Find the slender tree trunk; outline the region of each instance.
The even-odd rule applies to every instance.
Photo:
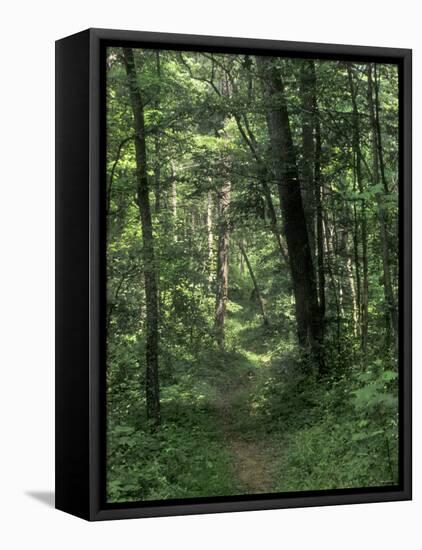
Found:
[[[259,304],[264,325],[268,327],[269,323],[265,308],[265,305],[259,288],[258,283],[251,264],[246,252],[245,248],[241,240],[239,240],[238,245],[247,267],[252,281],[254,286],[255,293],[257,297]]]
[[[217,263],[216,290],[215,325],[217,343],[222,350],[225,342],[225,326],[226,310],[228,299],[229,255],[229,233],[230,229],[228,216],[231,197],[231,182],[229,178],[230,172],[227,155],[223,153],[221,161],[225,174],[217,192],[218,228]],[[224,74],[219,83],[219,88],[221,97],[230,98],[233,90],[233,83],[228,74]],[[223,108],[220,114],[220,123],[224,133],[225,118],[227,114]],[[216,136],[221,135],[218,125],[215,129]]]
[[[147,170],[147,161],[144,114],[144,108],[142,97],[137,78],[136,67],[132,48],[123,48],[124,61],[125,65],[133,115],[133,125],[135,133],[136,176],[137,180],[137,201],[141,220],[143,247],[144,277],[146,305],[146,395],[147,417],[155,424],[160,424],[160,407],[158,369],[158,314],[157,277],[153,237]]]
[[[157,127],[155,131],[154,142],[154,176],[155,184],[154,188],[155,198],[155,211],[158,215],[161,210],[161,170],[160,147],[160,141],[159,130]],[[156,75],[159,83],[161,76],[160,53],[158,50],[155,52],[156,60]],[[155,95],[154,109],[159,112],[160,106],[160,101],[159,97],[160,89],[159,85]]]
[[[315,211],[315,143],[314,139],[315,125],[315,94],[316,82],[314,60],[304,60],[301,65],[300,74],[300,88],[302,115],[302,160],[301,165],[302,185],[302,197],[312,257],[316,264]]]
[[[361,320],[361,343],[362,357],[366,357],[368,333],[368,312],[369,290],[367,238],[367,228],[366,201],[361,199],[360,219],[362,251],[362,290],[360,294],[361,312],[360,318]],[[362,170],[362,155],[360,143],[360,128],[359,115],[357,105],[356,92],[351,65],[347,64],[347,69],[353,112],[353,130],[352,145],[354,153],[355,163],[354,169],[359,193],[363,195],[364,189]],[[355,242],[355,256],[358,256],[357,248],[359,243]]]
[[[284,261],[287,265],[289,262],[288,257],[288,253],[280,231],[278,225],[278,223],[270,188],[267,182],[267,174],[263,171],[261,171],[260,180],[267,206],[267,210],[270,224],[270,228],[276,240],[277,246]]]
[[[382,140],[380,118],[379,88],[379,85],[377,73],[377,67],[374,63],[374,78],[375,100],[375,121],[373,121],[376,127],[377,145],[380,167],[380,173],[385,195],[389,193],[387,181],[385,173],[385,169],[383,153]]]
[[[229,224],[227,216],[230,204],[231,184],[229,181],[225,181],[217,192],[218,206],[218,236],[217,259],[217,277],[215,321],[216,333],[217,342],[222,349],[224,346],[224,337],[225,339],[224,328],[227,302],[228,300],[228,277],[229,235]]]
[[[361,316],[362,312],[361,303],[361,275],[359,251],[359,223],[357,209],[355,202],[353,204],[353,230],[352,234],[353,242],[353,248],[354,268],[356,283],[356,304],[357,312],[356,316],[357,322],[357,334],[360,339],[361,337]],[[353,152],[353,172],[354,176],[353,181],[353,191],[356,192],[356,171],[355,169],[356,165],[355,152]]]
[[[398,319],[396,303],[391,279],[390,266],[390,252],[388,242],[388,217],[383,202],[382,193],[378,190],[375,195],[377,203],[377,208],[380,227],[380,234],[382,254],[384,292],[386,304],[395,344],[396,351],[398,347]],[[372,129],[372,147],[373,169],[373,182],[375,186],[379,186],[380,182],[380,162],[382,158],[382,144],[378,142],[381,135],[379,127],[379,121],[377,122],[376,108],[374,104],[373,91],[372,64],[368,64],[368,100]]]
[[[290,127],[290,123],[284,93],[284,88],[282,80],[273,58],[265,57],[257,57],[257,63],[263,80],[265,96],[267,104],[267,123],[274,162],[274,172],[277,182],[288,250],[289,259],[295,298],[296,316],[299,342],[301,346],[311,352],[312,360],[322,374],[325,370],[325,366],[323,354],[323,336],[322,325],[314,276],[314,271],[301,194],[296,155],[294,150]]]
[[[175,243],[178,241],[177,228],[177,218],[178,214],[177,201],[177,187],[176,183],[174,169],[172,165],[172,172],[171,195],[171,208],[173,220],[173,225],[174,229],[173,234],[173,240]]]
[[[341,309],[339,292],[338,283],[335,277],[333,266],[334,247],[331,236],[329,223],[327,218],[324,219],[325,234],[326,262],[327,271],[332,289],[332,294],[334,298],[336,314],[336,339],[339,344],[341,335]]]
[[[239,258],[239,262],[240,272],[243,277],[244,271],[244,259],[242,253],[240,252]]]
[[[358,312],[356,287],[353,270],[352,263],[352,259],[351,255],[348,255],[347,260],[347,269],[350,291],[352,302],[352,312],[353,332],[355,337],[359,337],[358,324]]]
[[[351,299],[351,316],[353,327],[353,333],[356,338],[360,339],[359,324],[359,314],[358,297],[357,282],[355,278],[355,271],[353,265],[355,256],[354,255],[354,221],[351,216],[351,211],[349,203],[345,201],[344,206],[344,215],[347,229],[351,228],[351,232],[350,230],[344,232],[344,245],[348,283]]]
[[[207,264],[208,276],[208,288],[210,291],[212,284],[213,280],[212,265],[213,267],[214,245],[213,222],[213,197],[212,192],[213,191],[209,190],[207,196],[207,215],[206,219],[207,229],[208,260]]]
[[[359,328],[359,335],[361,332],[361,319],[362,315],[361,296],[361,276],[360,267],[359,246],[359,242],[358,237],[359,231],[358,218],[356,210],[356,205],[354,205],[354,225],[353,242],[354,264],[355,268],[356,288],[357,305],[357,309]]]
[[[323,183],[321,166],[322,158],[321,132],[319,114],[316,99],[316,87],[315,89],[314,103],[315,125],[315,167],[314,171],[315,185],[316,219],[317,263],[318,294],[320,311],[323,329],[325,325],[326,302],[325,293],[325,277],[324,254],[324,230],[323,217],[324,215],[322,197],[323,199]]]

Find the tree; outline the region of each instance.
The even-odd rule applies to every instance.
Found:
[[[224,181],[217,192],[218,214],[218,234],[217,257],[216,292],[215,324],[218,344],[222,347],[224,346],[224,328],[228,295],[229,257],[229,227],[228,212],[230,204],[231,189],[231,185],[230,181]]]
[[[355,230],[354,239],[355,261],[355,265],[358,290],[358,301],[361,305],[360,320],[361,318],[361,346],[364,357],[366,353],[368,334],[368,312],[369,290],[368,262],[367,241],[367,224],[366,201],[364,197],[364,186],[362,169],[363,157],[360,140],[360,124],[355,83],[354,84],[352,67],[348,63],[347,67],[349,86],[351,97],[353,112],[352,143],[354,163],[353,167],[358,190],[361,197],[360,217],[354,206]],[[361,228],[362,257],[363,271],[363,283],[362,292],[360,289],[360,261],[358,249],[359,243],[359,224]]]
[[[304,183],[302,191],[304,204],[305,218],[307,222],[308,236],[313,258],[316,264],[316,272],[318,284],[318,298],[322,325],[324,329],[325,308],[325,280],[324,257],[323,215],[322,194],[323,187],[321,165],[322,158],[321,127],[317,101],[317,87],[315,65],[314,60],[304,60],[301,66],[300,81],[302,108],[302,141],[303,159],[302,178]]]
[[[302,199],[296,156],[292,140],[289,117],[285,100],[283,82],[278,68],[276,59],[268,57],[256,57],[264,87],[266,102],[266,117],[273,158],[273,167],[279,193],[280,204],[283,218],[295,299],[298,339],[301,346],[311,352],[312,359],[321,373],[324,372],[323,343],[322,322],[319,307],[314,276],[314,271]]]
[[[145,291],[146,309],[146,392],[147,416],[154,424],[160,424],[160,407],[158,369],[158,297],[156,264],[155,260],[153,236],[147,169],[147,154],[145,130],[144,107],[141,91],[139,86],[133,50],[129,48],[123,48],[123,54],[127,77],[127,83],[130,93],[131,104],[133,115],[133,120],[136,166],[137,194],[136,198],[141,220],[143,247],[143,264]]]
[[[221,155],[222,175],[222,180],[217,189],[218,240],[217,249],[216,297],[215,318],[215,322],[217,341],[221,349],[224,347],[225,334],[224,328],[228,298],[229,283],[228,279],[229,275],[229,244],[230,222],[228,217],[230,205],[232,184],[228,174],[230,170],[229,163],[229,159],[227,153],[223,150]],[[223,74],[220,80],[219,87],[219,97],[229,99],[232,91],[230,82],[226,75]],[[219,139],[223,138],[224,132],[224,127],[226,120],[224,107],[217,112],[217,124],[215,132]],[[223,133],[221,136],[219,132]]]
[[[259,304],[263,322],[264,325],[267,326],[269,325],[269,321],[266,312],[265,305],[258,283],[251,264],[246,252],[244,245],[240,239],[238,245],[242,255],[244,259],[253,284],[255,293]]]
[[[383,282],[385,297],[389,320],[394,338],[395,349],[398,350],[398,320],[397,309],[392,285],[390,269],[391,261],[388,240],[388,217],[383,199],[383,195],[382,188],[388,195],[388,188],[384,172],[383,156],[381,138],[381,133],[379,119],[379,109],[378,86],[376,81],[374,87],[373,77],[373,66],[369,62],[367,71],[368,79],[368,100],[372,132],[372,137],[373,183],[376,190],[375,196],[377,203],[377,209],[379,221],[383,269]],[[375,86],[375,100],[374,97],[374,88]],[[380,173],[382,181],[380,183]]]

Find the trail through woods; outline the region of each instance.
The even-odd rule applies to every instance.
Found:
[[[240,493],[266,493],[279,491],[279,479],[276,487],[275,478],[276,450],[275,445],[270,436],[261,429],[254,415],[254,397],[257,393],[257,384],[268,376],[268,363],[265,358],[264,340],[258,341],[250,336],[253,327],[244,327],[241,322],[242,312],[229,315],[227,323],[233,339],[233,343],[238,346],[236,368],[232,369],[233,375],[217,388],[216,397],[213,404],[216,410],[225,442],[232,458],[233,477]]]
[[[391,485],[397,484],[399,469],[397,310],[399,284],[398,199],[399,73],[395,64],[293,59],[216,53],[111,47],[107,49],[107,149],[105,161],[107,169],[107,499],[120,502]]]

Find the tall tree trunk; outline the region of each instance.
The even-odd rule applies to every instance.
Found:
[[[178,240],[177,229],[178,231],[177,218],[178,220],[177,203],[177,191],[176,176],[173,164],[171,164],[172,175],[171,190],[171,207],[173,222],[173,241],[176,243]]]
[[[225,174],[217,192],[218,228],[217,262],[216,293],[215,324],[217,344],[223,350],[225,341],[225,331],[224,329],[228,296],[229,258],[229,224],[228,213],[230,205],[231,195],[231,182],[229,178],[230,173],[227,155],[223,153],[221,161]],[[233,82],[227,73],[224,74],[219,82],[219,94],[225,98],[230,98],[233,91]],[[222,129],[224,134],[225,119],[227,115],[223,107],[219,114],[219,122],[215,128],[215,134],[220,137]]]
[[[136,176],[137,180],[137,202],[140,213],[143,245],[144,278],[146,306],[146,397],[147,417],[155,424],[160,424],[160,407],[158,369],[158,308],[157,285],[157,274],[155,258],[147,170],[147,161],[144,114],[144,107],[138,82],[135,62],[132,48],[123,48],[124,61],[133,114],[133,125],[135,133]]]
[[[155,213],[159,214],[161,210],[161,170],[160,147],[160,139],[159,130],[158,126],[155,130],[154,141],[154,176],[155,184],[154,188],[155,198]],[[155,53],[156,61],[156,74],[158,82],[160,83],[161,74],[160,53],[158,49]],[[158,112],[160,108],[160,85],[159,83],[155,94],[154,109]]]
[[[352,315],[353,329],[353,333],[356,338],[359,337],[358,323],[359,323],[358,313],[357,296],[356,287],[353,269],[352,264],[352,257],[350,253],[348,253],[346,265],[352,302]]]
[[[217,259],[217,276],[215,322],[217,342],[222,349],[224,346],[224,337],[225,339],[224,328],[227,302],[228,300],[228,277],[229,235],[229,224],[227,216],[230,204],[231,186],[230,181],[225,180],[220,188],[217,192],[218,206],[218,236]]]
[[[301,65],[300,78],[300,84],[302,107],[302,172],[303,186],[302,193],[306,220],[313,261],[316,265],[316,278],[318,282],[318,295],[321,318],[324,328],[325,308],[325,282],[323,220],[322,191],[322,180],[321,163],[322,152],[320,119],[317,102],[317,86],[315,64],[314,60],[304,60]]]
[[[377,203],[377,209],[380,227],[380,234],[382,254],[384,293],[388,314],[391,325],[396,351],[398,348],[398,319],[396,303],[392,285],[390,269],[390,252],[388,242],[388,218],[386,210],[383,203],[382,193],[378,190],[375,195]],[[373,94],[372,64],[368,64],[368,100],[372,130],[373,184],[378,187],[380,184],[380,162],[382,159],[382,145],[379,141],[381,134],[377,117]],[[384,189],[386,184],[384,176]]]
[[[353,243],[353,250],[354,268],[356,283],[356,305],[357,335],[361,340],[361,321],[362,317],[361,298],[361,275],[359,251],[359,221],[356,203],[353,201],[352,213],[353,211],[353,229],[352,233]],[[354,173],[353,182],[353,191],[356,192],[356,156],[354,151],[353,153],[353,175]]]
[[[316,260],[315,231],[315,148],[314,134],[315,132],[315,94],[316,82],[314,60],[304,60],[301,65],[300,72],[300,88],[302,115],[302,160],[301,164],[302,196],[309,241],[313,260]]]
[[[351,210],[349,202],[345,200],[343,207],[345,223],[349,231],[344,231],[343,240],[343,245],[345,253],[346,269],[351,300],[351,318],[353,326],[353,333],[356,338],[360,339],[359,324],[359,314],[357,282],[355,278],[356,273],[353,267],[354,258],[354,221],[351,216]]]
[[[315,164],[314,168],[315,188],[316,216],[316,230],[317,252],[317,264],[318,292],[320,312],[323,328],[325,325],[325,313],[326,309],[325,288],[324,246],[323,201],[322,203],[323,193],[323,184],[321,164],[322,164],[322,154],[321,127],[316,94],[316,77],[314,80],[315,85],[314,92],[314,110],[315,132]],[[315,75],[315,68],[313,65],[314,71]]]
[[[208,258],[207,266],[208,274],[208,290],[210,290],[212,285],[213,279],[213,274],[212,270],[214,253],[213,249],[214,249],[213,219],[213,197],[212,192],[213,191],[209,190],[207,196],[207,215],[206,219],[207,231]]]
[[[366,355],[368,334],[368,312],[369,290],[367,239],[367,228],[366,201],[361,199],[360,219],[362,251],[362,291],[360,292],[361,313],[360,317],[361,321],[361,344],[362,356],[365,360]],[[362,168],[362,153],[360,143],[360,125],[355,86],[351,64],[347,64],[348,79],[353,111],[353,127],[352,146],[354,154],[355,163],[354,170],[359,193],[362,195],[364,191]],[[356,235],[355,250],[355,257],[358,258],[358,244]]]
[[[259,304],[264,325],[268,327],[269,323],[268,318],[266,313],[265,306],[259,287],[258,283],[251,264],[246,252],[245,247],[240,239],[238,243],[239,248],[247,266],[250,276],[254,286],[255,293],[257,297]]]
[[[389,192],[387,181],[385,173],[384,157],[382,143],[380,116],[379,89],[379,85],[377,73],[377,67],[374,63],[374,78],[375,100],[375,122],[377,141],[377,146],[379,158],[381,178],[384,190],[384,193],[388,194]]]
[[[267,105],[267,123],[274,162],[274,172],[277,183],[284,225],[294,292],[299,343],[305,349],[311,352],[311,358],[321,373],[325,371],[325,366],[323,354],[323,336],[322,325],[314,276],[314,271],[301,194],[296,155],[294,150],[290,127],[290,123],[284,93],[284,88],[281,76],[273,58],[265,57],[257,57],[257,62],[264,84],[264,89]]]
[[[334,246],[327,216],[325,216],[324,223],[325,230],[324,235],[325,235],[326,265],[328,275],[332,290],[332,295],[334,299],[336,314],[335,323],[336,321],[336,339],[338,344],[340,342],[341,332],[341,309],[339,291],[339,286],[336,280],[333,267]]]

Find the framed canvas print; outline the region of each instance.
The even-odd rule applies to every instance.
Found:
[[[56,42],[56,258],[56,507],[90,520],[402,500],[411,499],[411,50],[91,29]]]

